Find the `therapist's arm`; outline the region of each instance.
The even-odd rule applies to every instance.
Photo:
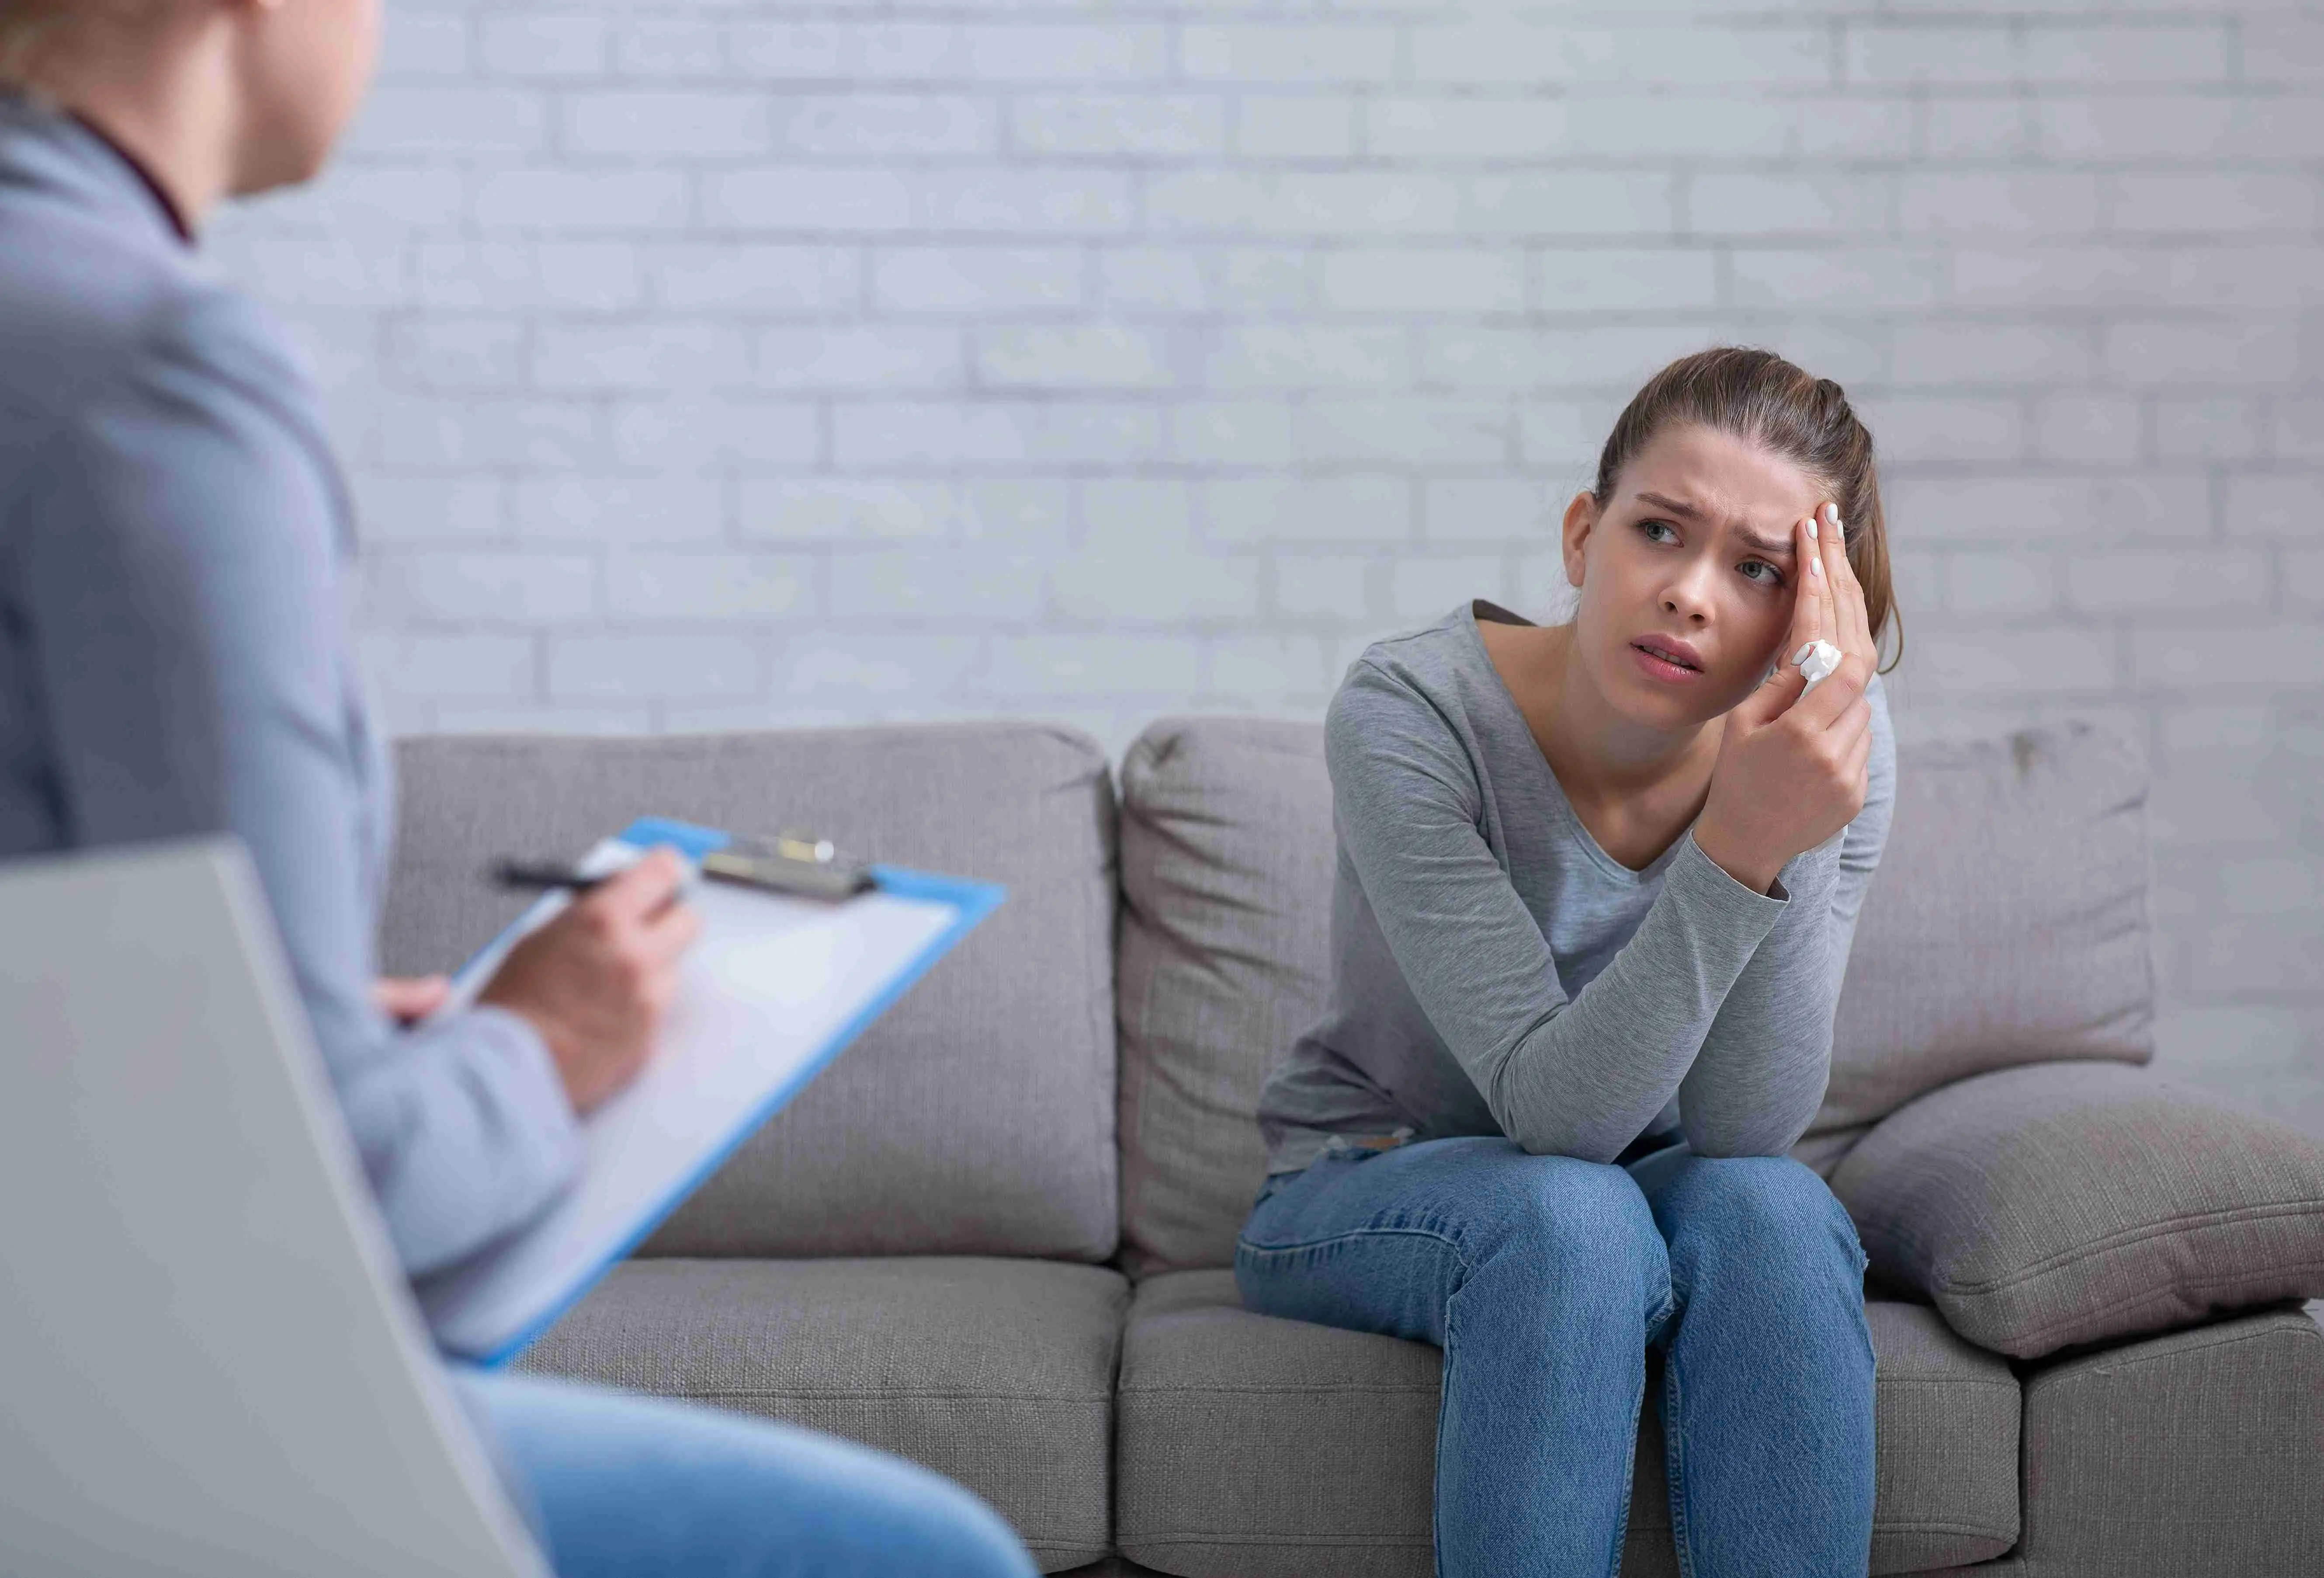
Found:
[[[504,1007],[483,1008],[412,1032],[395,1029],[374,1000],[374,849],[384,804],[366,801],[353,706],[337,476],[315,421],[309,385],[258,313],[228,298],[208,298],[160,313],[134,357],[81,392],[30,495],[10,510],[27,644],[36,654],[60,808],[76,845],[106,844],[224,829],[238,834],[253,854],[318,1044],[395,1246],[413,1275],[445,1267],[537,1215],[568,1186],[581,1156],[575,1111],[549,1047],[531,1021]]]

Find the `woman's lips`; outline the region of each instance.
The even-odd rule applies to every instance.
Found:
[[[1631,650],[1639,667],[1652,678],[1666,682],[1678,683],[1690,682],[1702,678],[1702,670],[1677,663],[1657,655],[1634,643]]]

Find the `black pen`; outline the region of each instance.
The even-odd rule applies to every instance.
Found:
[[[593,891],[621,872],[617,871],[587,877],[570,868],[546,863],[536,863],[511,859],[501,861],[493,867],[490,876],[496,886],[508,890],[540,891],[563,890],[580,895]]]
[[[731,848],[708,853],[698,863],[703,878],[788,896],[835,900],[851,899],[877,886],[869,868],[831,861],[810,861]],[[567,867],[509,859],[497,863],[491,874],[497,886],[529,891],[564,891],[584,895],[620,872],[587,875]]]

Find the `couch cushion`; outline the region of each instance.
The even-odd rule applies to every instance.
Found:
[[[2143,772],[2122,745],[2085,726],[2069,725],[1983,743],[1909,745],[1900,752],[1898,804],[1889,845],[1861,918],[1837,1019],[1832,1079],[1823,1109],[1795,1154],[1826,1176],[1870,1122],[1937,1084],[1994,1067],[2069,1057],[2144,1060],[2152,1055]],[[1227,1265],[1265,1165],[1253,1115],[1268,1068],[1320,1014],[1328,984],[1330,897],[1334,868],[1331,792],[1319,726],[1217,718],[1157,722],[1131,750],[1122,767],[1120,984],[1124,1260],[1133,1273]]]
[[[1855,1219],[1876,1275],[1932,1297],[1957,1333],[1992,1351],[2031,1359],[2072,1344],[2157,1331],[2275,1299],[2324,1296],[2324,1141],[2135,1067],[2070,1062],[2001,1071],[1954,1084],[1914,1102],[1871,1130],[1834,1172],[1831,1187]]]
[[[2324,1336],[2310,1315],[2297,1309],[2249,1316],[2061,1361],[2032,1374],[2024,1383],[2024,1531],[2019,1553],[2024,1578],[2078,1578],[2083,1574],[2312,1575],[2324,1567]]]
[[[1432,1483],[1442,1358],[1433,1346],[1253,1315],[1242,1309],[1230,1271],[1197,1271],[1154,1277],[1139,1286],[1125,1338],[1117,1410],[1117,1544],[1131,1561],[1190,1578],[1425,1578],[1432,1566]],[[1871,1572],[1886,1574],[1987,1560],[2006,1551],[2016,1539],[2019,1388],[2005,1363],[1960,1342],[1923,1306],[1877,1302],[1867,1307],[1878,1363],[1877,1509]],[[1658,1411],[1643,1409],[1623,1575],[1658,1578],[1676,1573]]]
[[[1119,956],[1124,1254],[1131,1272],[1231,1263],[1234,1239],[1263,1176],[1265,1158],[1254,1114],[1268,1068],[1319,1015],[1328,984],[1330,897],[1334,859],[1331,792],[1318,726],[1264,721],[1212,719],[1158,722],[1132,748],[1122,763],[1121,919]]]
[[[951,1476],[990,1501],[1014,1525],[1048,1572],[1102,1558],[1110,1548],[1109,1464],[1111,1391],[1128,1291],[1120,1276],[1102,1269],[1043,1262],[964,1259],[900,1259],[891,1260],[788,1262],[667,1260],[625,1263],[522,1359],[521,1368],[798,1423],[896,1453]]]
[[[1920,744],[1901,751],[1891,839],[1859,920],[1836,1018],[1831,1079],[1811,1138],[1862,1128],[1925,1092],[1987,1070],[2070,1057],[2146,1062],[2153,1055],[2153,982],[2150,955],[2145,769],[2125,743],[2081,723],[1989,739]]]
[[[522,907],[480,879],[496,855],[572,856],[646,813],[745,832],[811,828],[868,857],[1006,883],[1010,900],[681,1208],[645,1252],[757,1256],[996,1252],[1104,1260],[1117,1241],[1112,938],[1114,898],[1111,777],[1102,752],[1084,735],[1052,726],[1000,724],[644,740],[526,738],[424,739],[401,746],[401,830],[382,942],[387,969],[410,974],[456,965]]]

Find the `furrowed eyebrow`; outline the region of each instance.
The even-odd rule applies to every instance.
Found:
[[[1709,518],[1702,509],[1685,502],[1651,492],[1643,491],[1635,495],[1637,501],[1667,512],[1694,521],[1704,521]],[[1778,541],[1764,538],[1748,531],[1738,531],[1746,546],[1770,557],[1796,558],[1795,550],[1789,540]]]

